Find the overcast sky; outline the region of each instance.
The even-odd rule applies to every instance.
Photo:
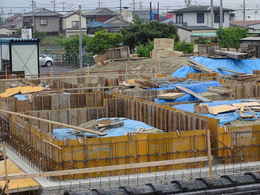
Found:
[[[82,4],[84,9],[93,9],[98,6],[98,2],[101,1],[101,7],[108,7],[118,9],[120,0],[55,0],[57,9],[61,10],[64,5],[66,10],[76,9],[80,3]],[[160,2],[160,8],[165,11],[168,10],[180,8],[184,6],[184,2],[185,0],[135,0],[136,3],[136,8],[142,7],[144,8],[148,7],[150,1],[152,1],[154,6],[156,5],[158,1]],[[0,7],[17,7],[13,8],[12,12],[18,11],[18,6],[20,11],[21,10],[29,9],[32,0],[0,0]],[[224,7],[233,8],[241,8],[243,0],[223,0]],[[52,0],[35,0],[37,7],[42,7],[51,8],[53,5]],[[260,8],[260,0],[246,0],[247,4],[247,7],[252,8]],[[210,0],[192,0],[192,3],[197,5],[199,4],[204,5],[209,4]],[[133,2],[134,0],[122,0],[122,6],[128,6],[132,7]],[[6,9],[5,8],[5,12],[10,11],[10,8]],[[215,3],[218,4],[219,0],[214,0]]]

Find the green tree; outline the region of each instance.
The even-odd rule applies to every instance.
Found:
[[[120,46],[122,43],[122,35],[119,33],[111,33],[107,31],[103,30],[102,30],[95,33],[94,37],[87,37],[86,42],[87,47],[87,51],[94,54],[102,54],[107,49]]]
[[[240,46],[240,39],[241,39],[247,36],[247,29],[238,27],[231,27],[227,28],[222,28],[218,29],[217,34],[217,36],[220,46],[226,48],[239,48]]]
[[[151,41],[155,38],[175,38],[177,42],[178,39],[177,34],[177,30],[175,26],[161,23],[154,21],[147,23],[141,23],[141,21],[137,18],[136,17],[133,24],[132,24],[127,28],[122,30],[121,33],[123,36],[123,42],[124,44],[129,46],[132,51],[136,46],[140,45],[144,45]]]
[[[68,38],[63,38],[57,41],[64,47],[64,48],[66,55],[78,55],[79,53],[79,36],[72,36]],[[82,43],[83,49],[86,45],[87,36],[83,36],[83,41]]]
[[[139,57],[150,57],[150,54],[154,48],[154,43],[152,42],[150,42],[145,45],[138,45],[137,48],[136,53],[137,53]]]
[[[188,43],[183,41],[184,42],[176,42],[175,47],[174,49],[178,51],[181,51],[186,54],[190,54],[192,53],[194,49],[194,45],[192,43]]]

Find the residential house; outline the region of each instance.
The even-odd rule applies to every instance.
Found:
[[[87,23],[92,22],[104,22],[113,17],[117,15],[115,12],[107,8],[98,8],[94,10],[92,10],[82,11],[82,14],[86,17],[87,21]]]
[[[172,13],[176,15],[174,23],[185,26],[204,26],[208,27],[211,26],[211,20],[210,7],[208,6],[191,6],[189,7],[169,12],[170,13]],[[223,8],[223,27],[229,27],[231,22],[232,14],[232,9]],[[219,28],[220,24],[220,14],[219,7],[214,7],[214,16],[213,27],[215,28]]]
[[[15,29],[11,29],[4,27],[0,27],[0,37],[16,37],[17,33],[17,30]]]
[[[250,20],[242,21],[244,20],[240,20],[238,21],[232,21],[231,25],[234,26],[242,27],[247,28],[249,33],[252,34],[260,34],[260,20]]]
[[[79,11],[77,11],[68,14],[64,16],[63,15],[62,22],[62,26],[63,32],[67,37],[75,35],[79,35],[80,31],[80,25],[83,32],[83,33],[87,33],[87,21],[85,16],[83,15],[81,15],[81,20],[80,17]],[[81,26],[80,23],[80,19],[81,21]]]
[[[117,15],[103,22],[90,22],[87,24],[88,30],[88,34],[93,34],[97,31],[103,29],[104,29],[110,32],[119,32],[121,29],[126,28],[130,25],[130,23],[122,18],[121,16]]]
[[[191,6],[189,7],[169,12],[170,13],[174,14],[176,16],[172,19],[176,25],[178,29],[178,33],[180,40],[184,41],[191,42],[196,39],[201,38],[212,38],[216,37],[216,31],[218,27],[219,29],[220,23],[220,14],[219,7],[214,7],[213,27],[211,27],[211,17],[210,10],[211,10],[209,6]],[[223,8],[223,27],[228,27],[231,25],[232,13],[233,10],[225,8]]]
[[[34,32],[42,32],[50,34],[59,34],[61,31],[61,18],[62,18],[61,14],[58,13],[47,9],[45,8],[39,8],[37,9],[36,9],[32,12],[25,13],[23,16],[23,27],[26,28],[32,28]]]
[[[7,29],[17,30],[22,28],[23,24],[23,18],[22,14],[16,14],[12,16],[11,16],[7,18],[6,17],[5,24],[0,27],[2,27],[9,28]]]
[[[180,41],[188,42],[192,42],[200,38],[211,39],[216,37],[216,28],[209,27],[205,26],[177,26],[177,33],[179,37]]]

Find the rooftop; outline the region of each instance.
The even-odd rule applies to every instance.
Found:
[[[242,39],[240,40],[242,41],[260,41],[260,37],[247,37]]]
[[[180,9],[171,11],[168,13],[184,13],[199,12],[210,12],[210,6],[191,6],[189,7]],[[223,8],[223,11],[229,12],[227,11],[234,11],[231,9],[227,8]],[[218,7],[214,7],[214,11],[219,11],[220,8]]]
[[[60,16],[62,15],[58,13],[47,9],[45,8],[38,8],[33,11],[35,12],[30,12],[24,13],[23,17],[24,15],[25,17],[28,16]]]
[[[253,25],[260,24],[260,20],[248,20],[244,22],[243,20],[237,20],[239,21],[234,21],[233,20],[232,25],[242,26],[246,26],[247,27]]]
[[[207,26],[191,26],[177,25],[177,28],[181,28],[188,31],[199,30],[216,30],[216,28],[214,28]]]
[[[0,44],[3,43],[8,43],[13,42],[11,43],[18,42],[39,42],[39,39],[30,39],[16,38],[0,38]]]
[[[94,10],[88,10],[82,11],[83,15],[88,16],[115,16],[118,14],[113,11],[107,8],[98,8]]]

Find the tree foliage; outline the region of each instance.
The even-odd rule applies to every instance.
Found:
[[[139,57],[150,57],[150,53],[151,53],[154,47],[154,46],[153,42],[150,42],[144,45],[141,45],[137,46],[137,48],[136,53],[137,53]]]
[[[132,24],[127,28],[122,30],[121,32],[123,36],[123,42],[124,44],[129,46],[132,51],[136,46],[140,45],[144,45],[151,41],[155,38],[173,38],[178,39],[177,34],[177,30],[175,26],[161,23],[154,21],[147,23],[141,23],[141,21],[136,18],[135,19],[133,24]]]
[[[238,27],[230,27],[228,28],[220,28],[217,32],[217,36],[220,46],[226,48],[239,48],[240,46],[240,39],[241,39],[247,36],[247,29]]]
[[[180,51],[181,51],[186,54],[189,54],[193,53],[194,47],[195,46],[191,43],[183,42],[176,42],[175,46],[175,50]]]
[[[122,35],[119,33],[111,33],[107,31],[103,30],[102,30],[95,33],[94,37],[87,37],[86,41],[87,47],[87,51],[92,53],[95,54],[101,54],[107,49],[120,46],[122,43]]]
[[[66,54],[69,55],[78,55],[79,53],[79,36],[70,36],[72,37],[64,38],[60,39],[58,42],[64,47],[65,51]],[[82,47],[84,48],[86,46],[86,42],[87,36],[83,36]]]

